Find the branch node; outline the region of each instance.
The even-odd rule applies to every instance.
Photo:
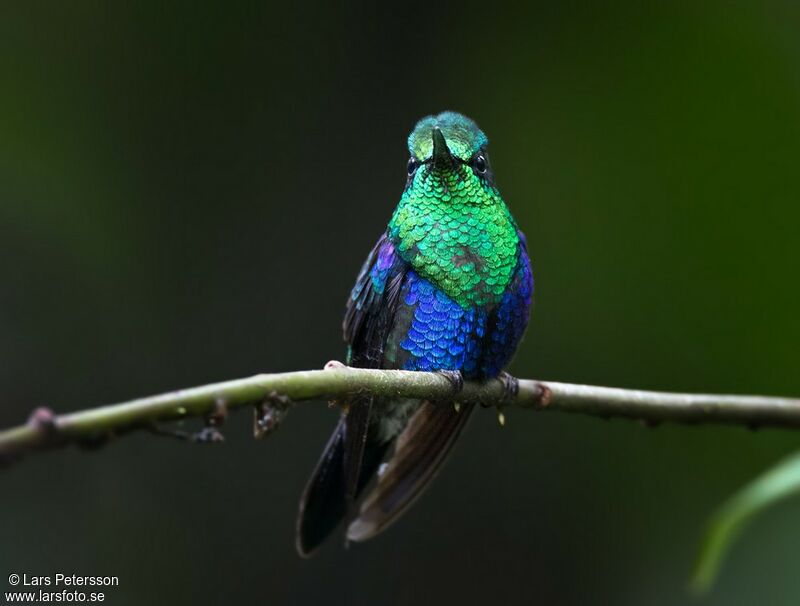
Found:
[[[199,443],[218,443],[226,441],[223,435],[216,426],[208,425],[197,432],[196,432],[189,437],[191,441]]]
[[[207,427],[219,427],[224,423],[227,418],[228,412],[227,403],[225,399],[221,397],[217,397],[210,412],[206,415],[205,420]]]
[[[193,433],[181,430],[169,429],[164,428],[155,422],[151,422],[146,425],[147,429],[152,433],[156,435],[178,439],[184,441],[189,441],[197,443],[218,443],[226,441],[219,429],[227,419],[228,409],[225,398],[217,397],[214,401],[211,408],[203,417],[204,423],[204,427],[198,431]],[[185,414],[185,409],[183,413],[178,409],[179,414]]]
[[[260,439],[275,431],[283,420],[292,404],[291,400],[288,396],[280,394],[273,390],[264,400],[256,405],[254,409],[254,417],[253,430],[254,438]]]
[[[26,424],[33,429],[38,434],[39,448],[53,448],[64,444],[68,441],[60,435],[57,420],[57,416],[51,408],[43,406],[40,406],[33,410],[29,416]]]
[[[49,407],[37,407],[29,416],[27,423],[38,431],[45,435],[46,439],[50,439],[57,434],[56,415]]]
[[[336,360],[330,360],[324,365],[324,370],[335,370],[340,369],[347,368],[347,366],[341,362]]]
[[[534,403],[534,409],[544,409],[550,406],[552,399],[552,391],[544,384],[540,382],[536,382],[536,391]]]
[[[219,428],[223,425],[227,417],[228,412],[227,403],[225,399],[221,397],[216,397],[211,409],[204,417],[205,426],[200,430],[189,436],[190,441],[201,443],[219,443],[225,441],[224,435],[220,432]]]

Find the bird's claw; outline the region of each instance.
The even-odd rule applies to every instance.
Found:
[[[439,370],[434,372],[446,379],[450,384],[455,395],[462,391],[464,384],[464,377],[460,370]]]
[[[501,427],[505,426],[506,418],[503,410],[504,406],[513,401],[519,393],[519,380],[508,373],[504,371],[497,376],[497,380],[501,382],[503,393],[498,403],[494,404],[497,412],[497,418],[498,422]],[[490,404],[485,404],[484,407],[493,406]]]
[[[519,380],[503,370],[498,376],[498,379],[501,383],[503,387],[503,394],[502,399],[503,403],[509,402],[516,398],[519,393]]]

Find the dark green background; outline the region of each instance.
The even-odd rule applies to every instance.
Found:
[[[492,3],[437,5],[407,2],[391,10],[367,4],[199,5],[136,7],[121,3],[5,3],[0,18],[0,427],[22,422],[33,407],[46,403],[62,411],[259,372],[314,368],[343,355],[340,331],[343,303],[359,266],[388,219],[405,181],[405,136],[420,116],[450,108],[472,115],[488,134],[497,181],[528,238],[538,288],[532,326],[512,369],[520,376],[643,388],[742,393],[800,394],[797,225],[800,218],[800,12],[795,2],[662,2],[657,9],[632,0],[621,3],[542,2],[506,10]],[[222,446],[194,446],[138,434],[94,454],[70,450],[31,459],[0,474],[0,588],[8,574],[116,574],[122,586],[108,592],[108,604],[479,604],[681,604],[702,525],[713,508],[740,485],[799,444],[795,433],[727,428],[643,427],[634,423],[511,410],[503,430],[489,411],[477,414],[436,485],[401,522],[376,541],[344,551],[337,540],[308,562],[294,555],[293,528],[297,499],[335,421],[336,413],[314,404],[299,407],[275,436],[259,444],[250,439],[249,414],[235,415]],[[708,604],[796,604],[799,599],[800,509],[795,501],[765,515],[738,543]]]

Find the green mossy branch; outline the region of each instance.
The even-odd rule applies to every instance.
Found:
[[[520,379],[518,394],[509,397],[501,381],[466,382],[458,392],[452,382],[440,374],[394,370],[377,370],[350,368],[337,363],[329,363],[324,370],[266,374],[202,386],[59,415],[43,407],[34,411],[26,424],[0,431],[0,462],[12,462],[27,454],[70,444],[93,446],[135,430],[165,431],[156,424],[195,417],[204,418],[212,429],[227,412],[243,407],[253,407],[256,412],[255,435],[266,434],[278,425],[291,404],[308,400],[343,400],[355,394],[369,393],[379,396],[407,397],[440,401],[472,401],[488,406],[516,406],[524,408],[585,414],[605,418],[627,418],[655,425],[663,422],[729,424],[757,427],[800,428],[800,400],[774,397],[692,394],[645,391]],[[206,435],[204,439],[214,439],[214,433]]]

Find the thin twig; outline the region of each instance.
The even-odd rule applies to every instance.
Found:
[[[343,400],[355,394],[480,403],[487,406],[518,406],[524,408],[579,413],[605,418],[627,418],[655,425],[663,422],[729,424],[756,427],[800,428],[800,399],[754,396],[687,394],[635,390],[520,379],[518,394],[510,396],[501,381],[466,382],[458,393],[452,381],[439,374],[406,371],[356,369],[330,363],[325,370],[267,374],[202,386],[56,416],[44,407],[34,411],[26,424],[0,431],[0,462],[9,463],[28,453],[71,444],[95,446],[134,430],[155,428],[156,424],[194,417],[212,419],[222,404],[227,412],[246,406],[256,406],[256,423],[262,423],[256,433],[273,430],[284,416],[290,404],[307,400]]]

